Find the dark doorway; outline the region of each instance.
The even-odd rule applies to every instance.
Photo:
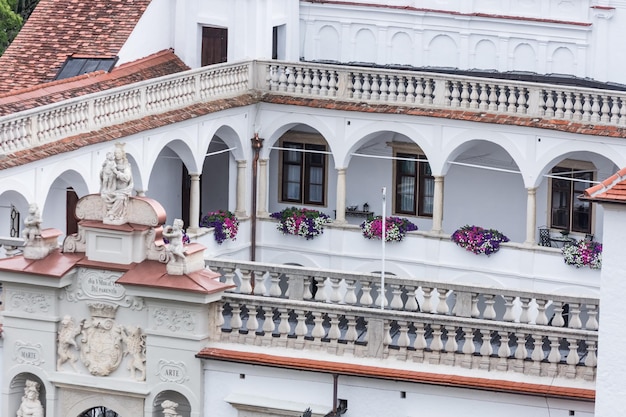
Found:
[[[116,412],[107,408],[103,406],[98,406],[85,411],[76,417],[120,417]]]
[[[78,232],[78,223],[75,214],[76,206],[79,198],[74,189],[70,187],[66,191],[66,236],[74,234]]]
[[[227,55],[228,33],[227,29],[210,27],[202,27],[202,41],[201,62],[201,66],[204,66],[213,64],[222,63],[227,61]]]

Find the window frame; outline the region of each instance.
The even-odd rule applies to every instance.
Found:
[[[430,167],[430,163],[419,160],[427,160],[425,154],[419,146],[415,144],[394,142],[387,143],[393,148],[393,158],[412,158],[416,159],[415,164],[414,185],[413,210],[401,210],[400,205],[398,188],[400,185],[400,178],[401,174],[399,166],[400,159],[393,159],[393,212],[394,214],[428,218],[433,218],[433,212],[427,212],[425,209],[425,200],[428,196],[425,194],[426,188],[425,184],[428,179],[432,180],[434,185],[434,177],[431,171],[430,175],[426,174],[426,167]]]
[[[569,233],[589,234],[593,234],[594,226],[594,210],[593,203],[589,201],[583,202],[583,205],[588,204],[588,227],[585,229],[576,226],[575,220],[576,216],[575,212],[578,199],[583,190],[576,189],[576,185],[584,183],[568,180],[562,180],[550,177],[550,181],[548,185],[548,223],[551,229],[558,230]],[[597,169],[591,162],[572,160],[564,160],[553,167],[550,171],[550,175],[565,177],[585,179],[593,182],[596,178]],[[554,221],[556,212],[563,209],[561,207],[555,208],[555,195],[559,193],[565,193],[567,202],[565,215],[567,220],[564,225]],[[589,178],[580,178],[587,174],[591,174]],[[567,181],[567,186],[563,186],[562,181]],[[588,184],[585,188],[592,185]]]
[[[280,156],[279,165],[279,184],[278,199],[280,203],[307,205],[322,207],[327,207],[328,189],[328,154],[318,154],[297,151],[300,155],[300,159],[299,163],[289,162],[286,157],[288,151],[282,149],[278,151]],[[301,150],[311,150],[324,152],[328,151],[327,143],[321,135],[308,133],[294,132],[288,132],[282,136],[279,142],[281,148],[285,148],[291,145],[299,145]],[[298,165],[301,167],[300,172],[299,187],[300,186],[299,198],[286,198],[287,175],[286,172],[288,165]],[[322,170],[321,184],[311,184],[311,168],[316,166]],[[310,199],[312,186],[321,186],[321,192],[322,196],[320,202]],[[320,156],[320,162],[314,160],[315,156]]]

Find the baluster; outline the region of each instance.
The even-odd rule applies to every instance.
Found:
[[[306,324],[306,312],[300,310],[297,315],[297,323],[295,329],[295,334],[297,339],[296,344],[296,348],[304,348],[304,340],[308,333],[308,328]]]
[[[279,70],[279,80],[278,78],[279,91],[283,92],[287,91],[288,69],[284,68]]]
[[[479,95],[478,90],[479,84],[477,83],[471,83],[471,93],[469,97],[470,99],[470,103],[469,107],[473,109],[477,109],[479,108],[479,104],[478,99],[479,101]]]
[[[287,81],[287,91],[292,93],[296,91],[296,79],[295,75],[296,71],[295,67],[290,67],[286,69]]]
[[[533,362],[530,369],[530,374],[535,375],[540,375],[541,371],[541,363],[544,358],[543,344],[543,340],[541,335],[534,334],[532,335],[533,341],[533,351],[531,355],[531,358]]]
[[[526,324],[530,323],[529,309],[529,305],[531,300],[530,298],[521,297],[519,298],[521,305],[520,323]]]
[[[561,359],[561,355],[559,349],[559,338],[554,336],[547,336],[550,343],[550,351],[547,359],[550,364],[548,371],[548,376],[552,377],[556,376],[557,372],[557,365]]]
[[[387,320],[385,320],[383,326],[383,348],[384,352],[388,352],[388,347],[392,345],[391,328],[391,323]]]
[[[496,300],[495,299],[496,296],[493,294],[484,294],[483,297],[484,297],[485,309],[483,313],[483,318],[488,320],[492,320],[496,318],[496,314],[494,306]]]
[[[469,90],[469,84],[465,83],[459,83],[461,93],[460,96],[460,107],[465,108],[469,108],[470,105],[469,100],[470,95]]]
[[[553,91],[546,91],[546,97],[545,106],[546,108],[545,112],[545,116],[549,117],[550,118],[554,117],[555,113],[554,108]]]
[[[554,112],[555,117],[560,119],[563,118],[564,114],[564,102],[562,98],[562,93],[558,92],[556,92],[556,97],[557,99],[555,105],[555,114]]]
[[[303,70],[300,66],[296,71],[295,84],[294,89],[295,93],[300,94],[303,92]]]
[[[497,102],[498,99],[497,90],[499,87],[495,85],[489,85],[489,91],[490,89],[489,97],[488,102],[489,100],[488,109],[491,111],[497,111],[498,107]]]
[[[254,271],[254,280],[255,284],[254,289],[254,295],[260,295],[262,296],[266,294],[267,290],[265,284],[265,272],[263,271]]]
[[[553,301],[554,307],[554,315],[552,319],[552,326],[557,327],[563,327],[565,323],[563,316],[563,303],[558,301]]]
[[[334,313],[328,313],[330,320],[330,328],[327,337],[330,341],[336,344],[339,340],[341,336],[341,332],[339,326],[339,319],[338,314]]]
[[[594,122],[599,122],[600,120],[600,100],[599,96],[593,96],[593,102],[591,108],[591,121]]]
[[[449,307],[447,303],[447,298],[448,292],[451,290],[440,288],[437,289],[439,300],[436,311],[438,314],[442,314],[447,315],[449,312]]]
[[[389,101],[394,102],[398,101],[397,90],[396,82],[399,80],[394,76],[390,76],[389,79],[389,84],[388,93]]]
[[[596,341],[586,341],[587,349],[587,355],[584,362],[586,369],[583,376],[585,380],[591,381],[595,381],[595,370],[597,365],[596,348]]]
[[[591,95],[584,95],[583,112],[582,120],[585,121],[591,121],[591,110],[592,108],[591,103],[592,99]]]
[[[329,71],[328,96],[337,97],[337,80],[338,76],[336,71]]]
[[[480,90],[478,108],[483,111],[487,111],[489,108],[489,103],[488,84],[484,83],[479,83],[478,86]]]
[[[430,349],[435,352],[443,350],[444,347],[442,339],[442,333],[441,326],[439,325],[431,325],[432,333],[432,340],[430,345]]]
[[[221,330],[225,322],[224,314],[224,310],[225,304],[221,302],[216,306],[217,316],[217,318],[215,324],[219,332],[220,329]]]
[[[314,327],[312,331],[311,335],[316,342],[321,342],[321,339],[325,337],[325,330],[323,326],[324,316],[323,318],[323,313],[319,312],[313,312],[314,318]]]
[[[569,306],[569,320],[568,327],[570,328],[581,329],[582,327],[582,322],[580,318],[581,309],[580,308],[580,304],[570,303]]]
[[[619,100],[620,104],[620,108],[619,115],[620,115],[619,120],[619,125],[625,125],[626,123],[626,105],[623,99],[621,99]]]
[[[240,276],[241,282],[239,292],[243,294],[251,294],[252,292],[251,279],[252,270],[244,269],[240,269],[241,277]]]
[[[481,357],[479,365],[479,368],[489,370],[490,366],[490,357],[493,352],[493,348],[491,342],[491,331],[486,329],[481,329],[480,332],[482,341],[481,346],[479,351]]]
[[[527,112],[527,96],[528,90],[525,88],[521,88],[523,89],[518,89],[517,100],[517,104],[516,111],[517,113],[526,114]]]
[[[449,353],[453,353],[457,352],[458,348],[458,343],[456,339],[456,327],[452,325],[444,326],[446,331],[447,339],[445,345],[445,351]],[[453,359],[451,364],[451,365],[455,364]]]
[[[471,311],[470,316],[473,318],[479,318],[480,316],[480,311],[478,307],[479,294],[477,293],[471,293]]]
[[[450,106],[451,107],[460,107],[460,94],[457,82],[450,82],[451,87],[451,91],[450,96],[448,100],[446,100],[446,105]]]
[[[303,292],[303,300],[312,300],[313,296],[311,288],[312,286],[312,282],[316,282],[314,277],[309,277],[309,279],[304,278],[304,282],[303,287],[304,285]]]
[[[408,101],[407,98],[407,78],[403,76],[397,78],[397,101],[404,102]]]
[[[511,353],[509,345],[509,336],[508,332],[504,331],[499,331],[498,333],[500,337],[500,345],[497,354],[500,359],[496,368],[505,372],[508,368],[508,363],[507,359],[511,356]]]
[[[340,291],[340,281],[342,281],[338,278],[329,278],[331,287],[330,302],[337,304],[341,302],[342,300],[341,294]]]
[[[274,331],[273,309],[268,307],[262,309],[263,324],[262,328],[263,334],[267,337],[271,337]]]
[[[528,353],[526,347],[526,335],[523,333],[515,333],[516,338],[517,340],[517,344],[514,356],[516,360],[515,364],[513,366],[514,371],[522,373],[524,372],[524,361],[526,360]]]
[[[345,280],[346,284],[346,293],[344,299],[344,303],[345,303],[349,305],[353,305],[357,303],[357,298],[355,290],[356,285],[355,287],[356,280],[354,279],[347,279]]]
[[[398,347],[399,347],[406,350],[410,343],[410,339],[408,335],[409,326],[407,321],[398,321],[397,323],[399,327],[399,332],[400,332],[397,343]]]
[[[514,296],[503,296],[503,297],[505,301],[505,312],[503,316],[503,320],[508,322],[512,322],[516,320],[515,319],[513,312],[513,304],[516,297]]]
[[[432,295],[433,288],[423,287],[422,286],[422,290],[424,295],[424,301],[422,307],[422,311],[426,313],[432,313],[431,299]]]
[[[352,93],[352,97],[356,99],[360,99],[362,95],[362,76],[361,74],[352,75],[354,76],[354,85]]]
[[[312,80],[312,85],[311,94],[314,95],[319,95],[320,91],[320,74],[318,70],[312,70],[312,75],[313,73]]]
[[[231,341],[237,341],[238,339],[239,332],[242,326],[241,311],[241,306],[238,304],[233,305],[231,302],[231,314],[232,314],[230,323],[231,331]]]
[[[388,303],[386,293],[386,288],[382,287],[382,283],[378,283],[377,285],[379,289],[375,303],[376,306],[381,306],[381,301],[383,302],[385,307],[387,307]]]
[[[404,287],[406,291],[407,297],[406,303],[404,307],[405,312],[406,311],[419,311],[419,306],[417,302],[416,295],[416,287],[412,285],[405,285]]]
[[[461,367],[471,369],[473,361],[473,356],[476,350],[473,340],[474,338],[473,329],[465,327],[462,329],[464,336],[464,341],[462,349],[462,352],[464,355],[460,363]]]
[[[422,353],[421,357],[423,358],[423,351],[427,346],[427,342],[425,338],[425,332],[424,323],[414,323],[414,325],[416,329],[416,337],[414,342],[414,346],[415,350]]]
[[[572,119],[578,121],[582,120],[583,115],[582,111],[583,107],[583,98],[582,94],[575,94],[573,95],[574,103],[573,107],[574,111]]]
[[[611,97],[611,101],[612,103],[610,113],[611,113],[610,122],[613,124],[618,124],[619,120],[619,116],[620,108],[618,102],[618,98],[616,97]]]
[[[363,89],[362,98],[364,100],[369,100],[371,95],[370,75],[364,74],[363,76],[362,91]]]
[[[377,75],[372,75],[371,78],[371,94],[370,98],[375,101],[379,100],[380,96],[379,92],[380,90],[380,77]]]
[[[279,324],[277,327],[278,332],[281,338],[287,338],[291,331],[291,327],[289,321],[288,308],[278,308],[279,314],[280,319]]]
[[[302,93],[307,95],[311,93],[312,87],[311,69],[304,69],[303,92],[302,90]]]
[[[392,295],[392,300],[390,304],[390,308],[393,309],[398,310],[402,310],[404,306],[404,305],[401,298],[402,294],[402,289],[401,289],[399,284],[391,284],[392,291],[393,297]]]
[[[326,300],[325,287],[326,280],[327,279],[323,278],[320,279],[316,277],[314,279],[317,285],[317,291],[316,291],[314,300],[317,301],[321,302],[325,302]]]
[[[519,94],[519,90],[516,88],[510,88],[509,90],[508,103],[507,111],[510,113],[516,113],[517,111],[517,95]]]
[[[234,280],[236,268],[232,267],[223,267],[222,270],[222,274],[224,277],[224,281],[225,285],[232,286],[234,286],[234,288],[230,290],[227,291],[232,292],[238,292],[239,289],[238,289]]]
[[[362,292],[360,300],[360,304],[365,307],[370,307],[373,303],[373,299],[371,296],[371,282],[367,281],[362,281]]]
[[[423,95],[423,103],[426,104],[433,104],[433,92],[435,87],[434,85],[434,81],[431,79],[426,79],[428,80],[424,80],[425,85]]]
[[[346,315],[345,317],[347,321],[347,329],[344,337],[346,342],[350,343],[351,344],[357,341],[358,335],[358,333],[356,329],[356,323],[357,325],[356,317],[351,315]]]
[[[507,108],[508,99],[506,93],[507,95],[507,88],[504,86],[499,86],[498,106],[497,110],[502,113],[506,112]]]
[[[256,333],[257,329],[258,329],[259,325],[257,318],[257,307],[253,306],[248,306],[248,318],[246,324],[246,328],[248,332],[248,334],[252,334]]]
[[[602,114],[600,119],[602,123],[608,123],[610,120],[610,116],[609,112],[610,110],[608,97],[607,95],[603,95],[601,96],[602,104],[600,112]]]
[[[538,325],[547,325],[548,323],[548,319],[546,315],[546,308],[547,300],[537,299],[535,299],[537,306],[537,316],[535,322]]]
[[[409,103],[414,103],[416,102],[420,104],[424,103],[424,90],[421,78],[411,78],[407,86],[407,97]]]
[[[280,278],[281,274],[280,273],[272,272],[274,273],[270,273],[270,280],[271,284],[270,286],[269,295],[272,297],[281,297],[282,295],[282,291],[279,285],[280,283]]]
[[[567,355],[566,362],[568,366],[566,372],[566,377],[574,379],[576,376],[576,367],[580,361],[580,357],[577,351],[578,347],[578,342],[576,339],[568,338],[567,341],[569,350]]]
[[[587,311],[588,319],[586,323],[585,328],[588,330],[598,330],[598,326],[599,326],[597,318],[598,311],[598,307],[597,305],[593,305],[587,304]]]
[[[380,101],[388,101],[389,97],[388,96],[388,76],[383,74],[380,78]]]
[[[564,117],[566,119],[571,119],[573,114],[572,110],[573,108],[572,94],[568,93],[564,93],[566,98],[564,108],[565,108]]]
[[[328,71],[325,69],[322,73],[320,81],[320,94],[323,96],[328,96]]]

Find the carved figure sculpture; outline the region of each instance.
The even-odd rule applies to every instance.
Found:
[[[104,163],[100,174],[101,184],[101,195],[104,201],[106,208],[105,216],[102,222],[110,224],[124,224],[127,213],[128,203],[133,187],[133,182],[131,166],[127,159],[123,143],[116,143],[116,148],[113,154],[115,168],[111,166],[111,161],[107,159]],[[115,183],[113,187],[113,180]]]
[[[169,240],[168,253],[170,254],[170,258],[174,263],[178,260],[183,261],[185,258],[183,240],[183,228],[184,222],[180,219],[175,219],[172,226],[166,226],[163,232],[163,236]]]
[[[182,416],[177,413],[176,408],[178,407],[178,403],[175,402],[170,400],[166,400],[161,403],[161,406],[163,410],[163,416],[166,417],[180,417]]]
[[[37,237],[41,237],[41,224],[42,220],[41,217],[40,212],[36,203],[31,203],[29,206],[29,213],[24,222],[23,236],[26,241],[26,245],[31,244]]]
[[[144,381],[146,376],[146,368],[145,364],[146,360],[145,348],[146,350],[145,335],[141,333],[141,329],[135,326],[127,326],[123,333],[123,339],[126,345],[126,350],[125,354],[129,355],[127,366],[128,369],[131,373],[132,378],[138,381]],[[137,372],[139,372],[139,376],[137,376]]]
[[[61,370],[62,365],[66,362],[69,361],[74,371],[78,372],[75,364],[78,359],[77,355],[72,351],[72,347],[78,351],[78,346],[75,339],[81,332],[81,328],[77,325],[71,317],[66,315],[62,320],[58,335],[58,349],[57,370]]]
[[[24,395],[22,396],[21,403],[16,415],[18,417],[44,417],[44,410],[39,398],[39,383],[31,380],[26,380],[24,391]]]

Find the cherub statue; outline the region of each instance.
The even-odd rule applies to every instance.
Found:
[[[41,224],[42,220],[41,217],[40,212],[36,203],[30,203],[29,208],[29,213],[24,221],[24,225],[23,236],[26,241],[26,244],[32,243],[37,237],[41,237]]]
[[[26,382],[20,406],[17,412],[17,417],[44,417],[44,410],[39,398],[39,383],[31,380],[26,380]]]
[[[179,259],[181,261],[185,259],[183,240],[184,233],[183,228],[184,222],[180,219],[175,219],[172,226],[166,226],[163,232],[163,236],[169,241],[168,251],[171,255],[171,259],[175,262]]]
[[[72,345],[75,349],[79,349],[75,339],[77,335],[81,334],[81,329],[70,316],[66,315],[62,320],[58,335],[58,349],[57,370],[61,370],[62,365],[68,361],[76,373],[78,371],[75,364],[77,362],[78,358],[71,349]]]

